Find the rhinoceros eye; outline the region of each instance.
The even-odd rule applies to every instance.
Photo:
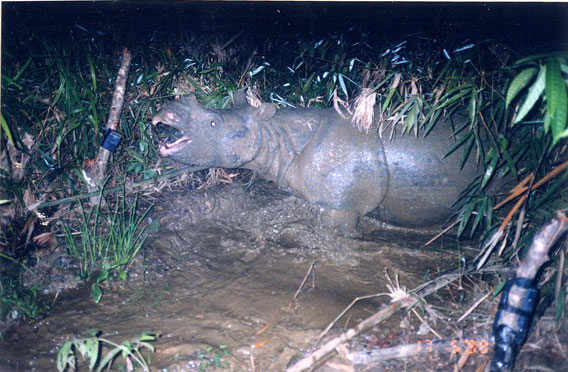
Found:
[[[216,126],[216,122],[215,121],[211,121],[210,124],[211,127],[215,127]]]

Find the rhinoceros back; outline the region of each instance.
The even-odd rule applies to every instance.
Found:
[[[314,120],[309,133],[309,140],[297,155],[287,174],[286,180],[290,189],[302,195],[311,202],[324,207],[342,211],[352,211],[362,215],[366,214],[377,207],[387,194],[389,181],[389,174],[385,159],[381,141],[376,134],[369,134],[360,132],[347,120],[342,119],[332,108],[325,110],[317,110],[318,117]]]
[[[479,173],[474,161],[468,161],[460,168],[462,152],[457,151],[446,157],[444,156],[453,143],[449,126],[444,122],[439,122],[435,127],[426,137],[407,134],[403,135],[398,132],[393,140],[385,139],[383,144],[390,175],[389,192],[375,213],[379,219],[394,224],[404,226],[423,226],[443,223],[456,209],[454,205],[458,199],[460,194]]]

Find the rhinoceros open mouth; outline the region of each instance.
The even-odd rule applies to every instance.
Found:
[[[165,144],[160,146],[160,155],[166,157],[173,153],[177,152],[178,151],[184,146],[187,144],[192,142],[192,141],[187,135],[183,135],[183,136],[174,142],[170,144]]]

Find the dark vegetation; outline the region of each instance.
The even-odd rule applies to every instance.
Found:
[[[513,10],[505,7],[438,8],[434,19],[410,8],[373,6],[349,13],[363,21],[356,24],[342,15],[341,5],[292,5],[207,6],[175,4],[162,9],[150,4],[120,6],[116,4],[42,4],[33,6],[3,3],[0,201],[1,316],[35,318],[43,308],[36,289],[23,287],[18,279],[23,271],[31,270],[46,250],[61,249],[82,262],[77,276],[97,282],[126,279],[129,262],[143,250],[144,232],[139,228],[156,190],[179,185],[180,179],[175,166],[157,156],[159,140],[167,142],[165,129],[151,127],[151,118],[165,100],[194,91],[202,102],[217,108],[228,107],[234,92],[247,87],[257,98],[283,106],[331,107],[334,102],[352,104],[357,99],[378,105],[381,122],[403,126],[414,135],[425,135],[439,116],[465,109],[471,123],[455,129],[456,145],[447,151],[461,151],[463,158],[474,157],[484,172],[463,194],[463,205],[454,220],[458,237],[475,235],[480,241],[480,256],[488,252],[506,262],[522,256],[535,231],[557,211],[568,208],[566,120],[568,63],[562,32],[554,26],[562,23],[562,7],[543,6],[541,15],[549,27],[531,33],[537,15],[528,7],[516,17],[496,18]],[[109,110],[122,45],[134,54],[119,129],[124,140],[109,162],[107,187],[126,185],[124,193],[107,194],[108,209],[76,202],[44,207],[41,203],[86,193],[83,168],[97,153]],[[505,204],[500,204],[508,195],[494,195],[487,186],[492,178],[506,175],[521,185]],[[546,304],[556,297],[558,322],[564,320],[565,284],[555,290],[555,280],[549,280]],[[183,187],[196,187],[224,174],[220,170],[199,172],[183,179]],[[473,11],[485,22],[473,38],[466,13]],[[128,186],[145,179],[149,183],[137,188]],[[116,236],[131,243],[116,242]]]

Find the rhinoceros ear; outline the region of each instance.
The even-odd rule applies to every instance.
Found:
[[[277,110],[276,106],[270,103],[265,103],[258,107],[256,112],[255,117],[260,120],[268,120],[270,119],[276,114]]]
[[[199,104],[195,95],[196,94],[190,93],[179,100],[185,104],[192,105],[197,105]]]
[[[246,98],[245,88],[237,91],[233,94],[234,106],[244,106],[248,105],[248,102]]]

